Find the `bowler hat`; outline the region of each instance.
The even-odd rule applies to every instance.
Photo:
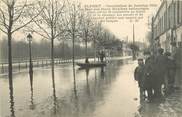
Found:
[[[165,52],[166,57],[167,56],[171,56],[171,53],[169,52]]]
[[[141,58],[139,58],[138,61],[143,61],[143,59]]]

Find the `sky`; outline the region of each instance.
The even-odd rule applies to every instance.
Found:
[[[149,8],[151,9],[147,11],[144,15],[144,19],[143,19],[136,23],[134,23],[135,31],[135,40],[140,41],[142,42],[146,40],[146,35],[147,31],[151,30],[150,28],[149,30],[148,24],[153,16],[155,15],[157,11],[160,6],[161,2],[161,0],[77,0],[79,1],[83,4],[100,4],[105,5],[105,4],[109,5],[118,4],[127,4],[125,5],[132,4],[154,4],[154,6]],[[111,23],[104,23],[104,26],[112,32],[117,37],[121,39],[126,39],[128,36],[128,40],[130,40],[130,42],[133,38],[133,23],[125,21],[119,21],[121,22]]]
[[[131,22],[127,21],[123,21],[112,23],[103,23],[103,26],[109,30],[117,37],[122,40],[126,40],[127,36],[129,41],[130,39],[130,42],[133,38],[133,23],[135,26],[135,39],[136,41],[140,41],[142,42],[146,40],[146,35],[147,31],[151,30],[150,28],[149,30],[148,24],[149,18],[150,20],[152,16],[154,16],[158,9],[161,3],[161,0],[76,0],[76,1],[81,3],[82,5],[87,4],[100,4],[105,5],[122,4],[126,5],[131,4],[153,4],[156,6],[154,7],[150,7],[150,8],[144,15],[144,19],[143,19],[136,23]],[[15,36],[22,37],[21,33],[19,36],[18,34]],[[30,1],[32,0],[28,0]]]

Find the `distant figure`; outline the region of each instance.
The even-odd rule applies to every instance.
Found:
[[[141,98],[145,98],[145,94],[144,83],[144,64],[143,59],[138,59],[138,65],[135,69],[134,74],[134,78],[138,83],[138,84],[140,91],[140,96]]]
[[[96,56],[99,62],[100,60],[100,52],[98,51],[96,55]]]
[[[173,58],[171,57],[171,53],[169,52],[167,52],[164,54],[167,58],[167,68],[165,80],[165,85],[166,91],[164,91],[168,94],[172,93],[172,92],[174,89],[175,78],[176,68],[175,62]]]
[[[89,61],[88,56],[85,60],[85,63],[89,63]]]
[[[104,51],[101,51],[100,56],[101,63],[102,62],[104,62],[105,55]]]

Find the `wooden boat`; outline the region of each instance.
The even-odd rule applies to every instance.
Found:
[[[97,67],[101,67],[106,66],[106,63],[104,62],[98,62],[94,63],[78,63],[76,64],[82,68],[86,68]]]

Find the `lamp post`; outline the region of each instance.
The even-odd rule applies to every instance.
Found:
[[[135,48],[135,26],[134,28],[135,25],[133,23],[133,46],[132,50],[133,54],[133,60],[137,59],[136,58],[136,50],[134,50]]]
[[[30,33],[27,35],[27,39],[29,43],[29,73],[32,74],[33,74],[33,70],[32,57],[31,47],[32,39],[32,35]]]

